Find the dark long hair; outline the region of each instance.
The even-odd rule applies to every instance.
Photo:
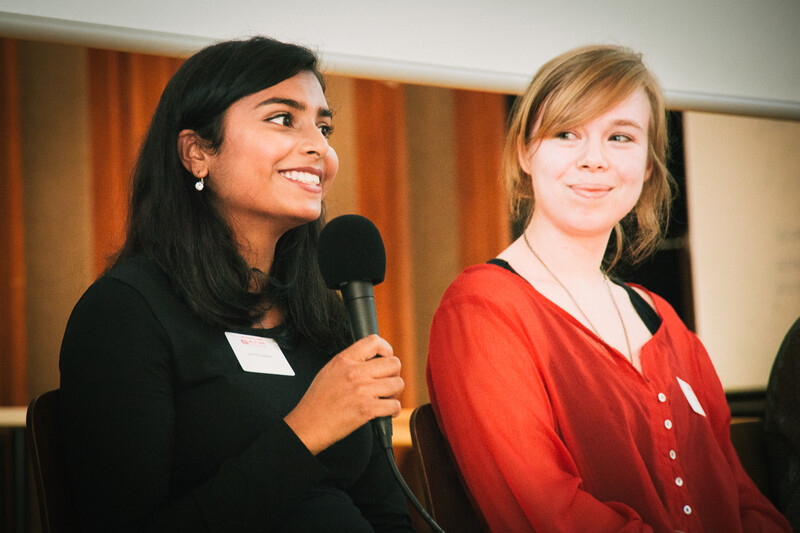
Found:
[[[186,303],[207,323],[223,327],[249,327],[273,305],[282,310],[289,330],[326,349],[343,347],[349,340],[341,300],[325,286],[318,269],[316,255],[318,236],[324,221],[324,213],[319,219],[288,231],[278,240],[271,271],[264,273],[251,269],[241,255],[232,229],[214,206],[208,195],[194,189],[197,179],[182,165],[178,151],[178,133],[185,129],[194,130],[214,151],[221,146],[224,134],[224,114],[231,104],[244,97],[277,84],[303,71],[312,72],[325,87],[315,54],[306,48],[263,37],[254,37],[247,40],[226,41],[206,47],[185,61],[168,83],[162,95],[141,148],[134,171],[126,240],[115,261],[132,256],[147,256],[162,269]]]

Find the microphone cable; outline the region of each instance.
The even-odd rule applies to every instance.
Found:
[[[391,440],[391,434],[388,435],[380,429],[378,424],[373,424],[375,435],[379,440],[386,456],[393,474],[408,500],[414,507],[419,514],[435,533],[445,533],[443,529],[438,525],[421,504],[416,497],[405,481],[397,466],[393,451]]]

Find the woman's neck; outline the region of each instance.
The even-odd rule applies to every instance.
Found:
[[[280,236],[261,228],[252,228],[249,230],[242,230],[241,226],[237,227],[233,225],[238,245],[240,254],[251,268],[257,269],[266,274],[270,272],[274,258],[277,243]]]
[[[563,281],[572,279],[576,283],[583,283],[592,284],[602,279],[601,266],[606,250],[609,234],[592,236],[581,236],[567,235],[541,225],[530,224],[515,244],[522,257],[526,256],[540,263],[545,270],[549,270],[548,275],[556,274]]]

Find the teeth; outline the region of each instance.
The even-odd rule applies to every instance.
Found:
[[[312,174],[304,172],[296,171],[288,171],[284,172],[281,172],[281,175],[291,180],[307,184],[312,184],[319,185],[320,181],[319,176]]]

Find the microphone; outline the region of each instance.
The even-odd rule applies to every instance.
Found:
[[[350,214],[337,217],[326,224],[319,237],[318,250],[318,264],[327,287],[334,290],[340,290],[355,339],[379,333],[374,297],[373,287],[384,280],[386,265],[385,248],[379,230],[369,219],[359,215]],[[373,426],[384,449],[390,449],[392,445],[392,425],[390,417],[379,417],[373,420]]]

